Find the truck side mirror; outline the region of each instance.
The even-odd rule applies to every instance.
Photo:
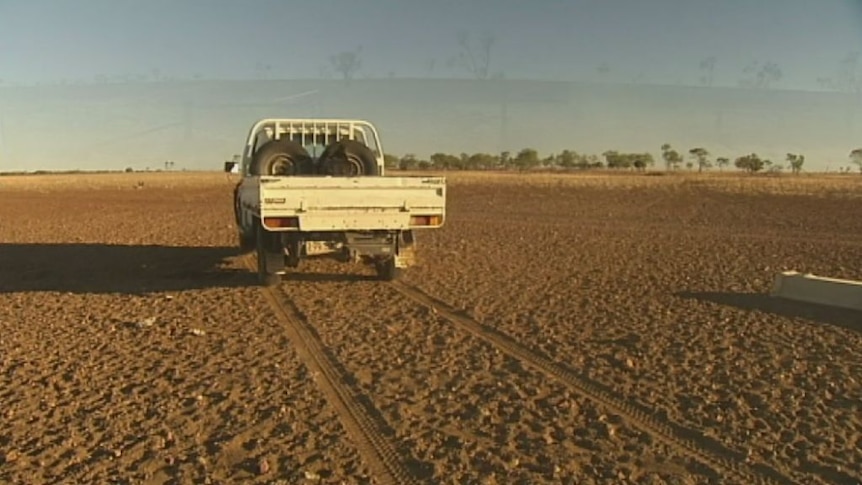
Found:
[[[231,173],[235,173],[239,170],[237,170],[238,165],[237,162],[233,161],[225,161],[224,164],[224,172]]]

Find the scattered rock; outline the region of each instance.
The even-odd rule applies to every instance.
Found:
[[[319,474],[311,471],[306,471],[305,470],[304,475],[307,480],[317,481],[321,480],[319,479],[321,478]]]
[[[269,473],[270,470],[270,466],[266,458],[261,458],[258,462],[258,474],[263,475]]]
[[[202,336],[206,335],[206,332],[204,330],[197,328],[192,328],[191,331],[192,334],[196,336]]]
[[[11,463],[17,460],[19,456],[18,452],[15,450],[10,450],[5,453],[4,458],[4,463]]]
[[[155,450],[160,450],[165,448],[166,446],[166,439],[160,436],[156,436],[153,440],[152,448]]]
[[[372,371],[368,369],[363,368],[356,373],[356,378],[360,385],[365,386],[369,386],[374,382],[374,377]]]
[[[156,317],[150,317],[134,322],[129,322],[128,325],[133,326],[139,328],[148,328],[154,325],[156,321]]]

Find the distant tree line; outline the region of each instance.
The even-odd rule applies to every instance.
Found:
[[[386,169],[409,170],[468,170],[472,171],[493,170],[516,171],[551,170],[585,170],[610,169],[644,171],[656,164],[651,153],[624,153],[613,150],[605,151],[601,156],[579,153],[572,150],[566,150],[543,157],[534,148],[525,148],[513,154],[507,150],[499,154],[479,153],[454,155],[440,152],[434,153],[427,159],[421,159],[412,154],[401,156],[390,154],[384,156]],[[705,147],[695,147],[688,150],[688,159],[666,142],[660,147],[665,171],[679,171],[685,166],[685,170],[703,172],[716,166],[721,172],[732,163],[729,157],[713,157]],[[733,160],[733,166],[741,171],[753,174],[761,172],[780,173],[786,168],[795,175],[801,173],[806,159],[803,154],[787,153],[785,158],[786,166],[761,157],[755,153],[740,156]],[[862,174],[862,147],[851,151],[849,156],[851,164],[856,165]]]
[[[389,154],[385,155],[386,167],[390,169],[413,170],[508,170],[524,171],[544,169],[584,170],[610,168],[615,169],[629,169],[644,170],[655,163],[650,153],[622,153],[615,151],[607,151],[601,157],[591,154],[583,154],[570,150],[566,150],[543,157],[535,149],[525,148],[513,154],[507,150],[498,154],[480,153],[455,155],[439,152],[432,154],[427,160],[418,158],[411,153],[400,157]]]

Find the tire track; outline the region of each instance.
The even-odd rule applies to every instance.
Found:
[[[383,430],[386,426],[358,400],[346,382],[346,377],[343,372],[339,371],[340,365],[326,350],[325,346],[310,326],[306,318],[280,288],[263,288],[264,298],[286,329],[290,341],[294,343],[297,353],[313,375],[318,376],[318,384],[329,402],[333,405],[342,423],[374,475],[375,481],[380,484],[415,484],[419,483],[402,461],[395,447],[387,438]],[[245,259],[245,265],[254,271],[255,269],[250,257]]]
[[[510,356],[528,364],[562,383],[574,391],[606,407],[636,426],[651,433],[671,448],[688,456],[720,473],[722,479],[736,483],[765,484],[794,484],[793,480],[765,464],[747,464],[745,455],[729,449],[719,442],[698,432],[656,417],[649,410],[621,399],[602,386],[576,374],[572,371],[533,351],[502,333],[461,314],[444,302],[428,295],[416,288],[395,280],[389,285],[406,298],[430,309],[437,315],[442,317],[471,334],[489,343]]]

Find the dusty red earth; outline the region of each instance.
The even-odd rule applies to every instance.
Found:
[[[419,262],[398,285],[373,280],[370,268],[325,260],[308,261],[274,290],[258,288],[247,266],[254,258],[236,251],[228,177],[216,173],[0,177],[0,483],[59,483],[451,483],[860,483],[862,474],[862,313],[774,300],[768,296],[774,274],[787,269],[862,280],[862,177],[802,178],[497,175],[450,174],[449,212],[445,228],[419,234]]]

